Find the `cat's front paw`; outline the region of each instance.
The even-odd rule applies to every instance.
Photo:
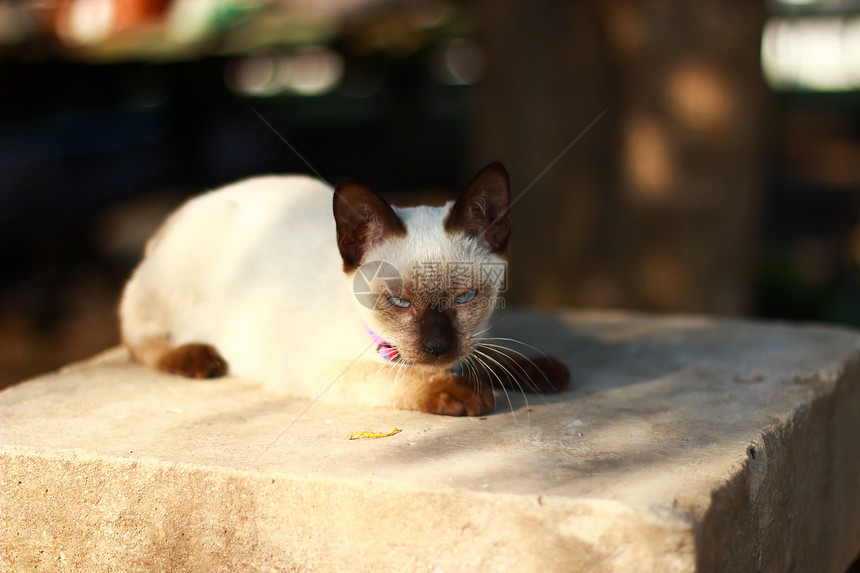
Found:
[[[424,401],[419,409],[428,413],[452,416],[478,416],[488,413],[495,407],[495,397],[491,386],[479,383],[473,379],[467,377],[451,375],[444,385],[436,388]]]

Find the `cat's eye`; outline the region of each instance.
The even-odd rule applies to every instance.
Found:
[[[390,296],[388,300],[391,304],[400,308],[407,308],[412,305],[410,302],[394,296]]]
[[[469,302],[475,298],[476,294],[476,290],[471,290],[466,292],[465,292],[456,297],[455,301],[461,304]]]

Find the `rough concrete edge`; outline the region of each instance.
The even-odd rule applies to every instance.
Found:
[[[127,359],[129,363],[133,363],[126,347],[122,345],[118,345],[103,350],[91,356],[75,361],[63,366],[55,371],[40,375],[33,380],[55,375],[60,375],[109,362],[116,359],[123,358]]]
[[[753,569],[770,568],[777,570],[796,567],[798,563],[810,563],[802,561],[802,553],[806,553],[816,566],[822,566],[822,556],[805,551],[810,541],[792,546],[793,552],[786,556],[763,556],[760,548],[786,546],[784,542],[777,545],[765,545],[760,542],[763,534],[778,535],[772,524],[763,519],[776,500],[765,499],[771,505],[754,507],[749,497],[752,485],[757,490],[767,489],[767,476],[780,471],[786,455],[802,456],[802,451],[767,456],[758,460],[766,460],[763,472],[761,462],[755,463],[751,456],[739,468],[731,482],[713,494],[711,507],[696,528],[696,547],[704,547],[704,539],[709,539],[713,551],[707,555],[697,550],[698,569],[704,571],[717,571],[737,567]],[[760,452],[769,453],[787,439],[813,439],[808,434],[817,423],[828,428],[828,438],[824,445],[832,449],[835,445],[832,435],[841,426],[850,428],[851,413],[860,412],[858,408],[852,409],[845,404],[855,404],[860,393],[856,384],[851,388],[851,380],[857,381],[860,359],[856,353],[842,367],[811,375],[822,383],[832,374],[836,379],[836,387],[848,386],[849,399],[834,402],[832,397],[819,394],[798,410],[788,423],[772,427],[753,445]],[[124,357],[124,347],[114,347],[89,358],[71,364],[54,373],[46,374],[38,378],[81,369]],[[857,554],[860,544],[855,544],[854,548],[837,546],[828,556],[827,569],[841,573]],[[751,517],[746,523],[720,523],[719,508],[732,507],[733,503],[745,503],[744,512]],[[766,323],[771,326],[846,332],[854,332],[829,325],[807,325],[776,323]],[[860,475],[856,457],[842,456],[854,470],[846,475]],[[839,538],[838,531],[821,537],[832,544]],[[855,499],[842,506],[860,509]],[[856,524],[853,530],[853,539],[860,540]],[[567,313],[567,317],[575,319],[580,313]],[[819,479],[821,487],[827,487],[826,479]],[[842,443],[853,444],[852,438]],[[226,467],[229,472],[241,471]],[[286,474],[277,473],[283,480]]]
[[[123,345],[118,345],[103,350],[93,355],[66,364],[54,370],[41,373],[31,377],[16,381],[1,389],[0,390],[0,397],[6,392],[19,386],[26,383],[48,379],[87,368],[97,366],[103,363],[122,358],[130,359],[127,349]]]
[[[295,571],[339,571],[344,567],[370,571],[400,563],[398,570],[425,570],[441,564],[441,570],[486,570],[495,566],[525,571],[612,571],[649,570],[681,573],[694,570],[693,520],[662,507],[632,507],[610,500],[486,493],[446,488],[422,488],[377,479],[353,480],[323,476],[306,476],[161,461],[157,459],[97,456],[80,450],[35,450],[13,446],[0,449],[4,468],[0,493],[5,543],[0,552],[0,563],[12,568],[26,559],[41,570],[59,570],[78,563],[72,570],[109,571],[117,565],[117,551],[106,551],[104,560],[91,552],[94,547],[111,548],[118,539],[127,544],[136,534],[111,521],[107,529],[117,540],[98,538],[104,524],[93,517],[93,506],[113,504],[133,508],[126,520],[136,524],[138,537],[164,537],[163,529],[185,532],[183,539],[163,538],[153,554],[137,554],[135,571],[160,570],[143,564],[174,567],[199,561],[214,570]],[[152,505],[127,499],[151,489],[173,507],[197,507],[171,525],[146,522]],[[254,540],[241,547],[222,547],[207,528],[218,522],[219,537],[248,538],[248,524],[232,521],[233,513],[253,522]],[[37,561],[20,553],[37,551],[44,555],[62,555],[63,562]],[[271,509],[273,504],[287,512],[293,503],[309,515],[281,517],[281,511]],[[12,544],[9,531],[32,532],[32,539]],[[259,542],[279,532],[293,543],[280,544]],[[236,505],[229,510],[225,523],[212,519],[222,505]],[[296,541],[316,536],[318,544],[298,548]],[[127,492],[113,484],[130,480],[138,485]],[[30,485],[26,495],[12,493],[24,480]],[[30,500],[27,508],[7,506],[24,497]],[[87,532],[75,531],[69,523],[88,523]],[[410,521],[409,510],[424,512],[421,520]],[[228,568],[211,568],[215,563],[232,564]],[[259,515],[247,507],[268,508]],[[202,500],[198,489],[213,493]],[[328,539],[342,539],[342,544],[332,545]],[[359,525],[352,530],[338,522]]]
[[[815,571],[843,573],[860,553],[860,451],[856,443],[860,434],[860,351],[855,351],[840,367],[796,378],[794,383],[810,385],[814,391],[812,398],[796,410],[787,421],[772,424],[760,437],[748,446],[746,459],[728,484],[712,493],[711,505],[696,530],[697,572],[743,571]],[[774,513],[792,516],[785,522],[773,519]],[[748,518],[728,520],[727,516],[743,516]],[[809,524],[811,528],[803,531],[804,524]],[[781,487],[771,487],[776,481]]]

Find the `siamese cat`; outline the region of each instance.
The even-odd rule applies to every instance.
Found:
[[[500,163],[490,164],[477,174],[457,201],[442,206],[394,207],[366,187],[349,181],[334,188],[306,176],[263,176],[236,183],[191,199],[172,214],[147,244],[144,258],[125,287],[120,305],[121,335],[133,358],[149,367],[193,378],[208,378],[231,374],[261,382],[266,388],[298,396],[345,404],[394,407],[444,415],[482,415],[494,408],[493,384],[536,392],[560,391],[568,385],[568,371],[560,362],[547,356],[531,358],[480,338],[483,325],[499,301],[510,231],[508,174]]]

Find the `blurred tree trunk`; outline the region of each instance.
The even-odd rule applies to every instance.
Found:
[[[513,207],[514,238],[512,244],[509,302],[545,306],[569,305],[734,313],[747,310],[758,206],[761,198],[763,115],[766,94],[759,71],[758,49],[764,10],[761,2],[740,1],[628,0],[552,1],[481,0],[476,7],[489,62],[486,77],[476,88],[474,163],[502,159],[511,171],[514,198],[528,188]],[[608,106],[608,111],[548,172],[538,177]]]

